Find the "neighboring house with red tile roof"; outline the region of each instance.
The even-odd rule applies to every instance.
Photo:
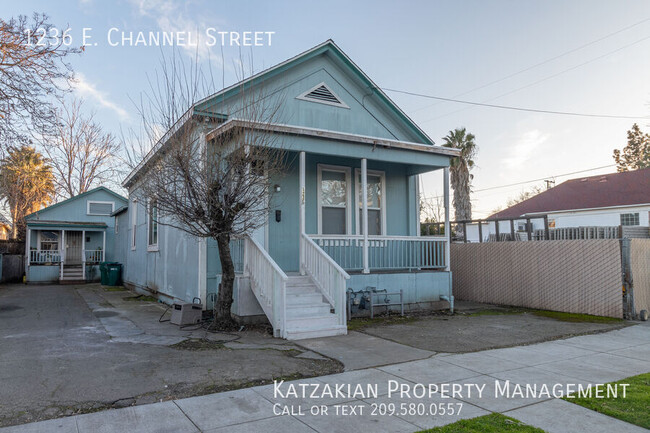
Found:
[[[571,179],[517,204],[489,216],[487,220],[504,219],[516,219],[515,230],[525,230],[526,218],[530,218],[534,229],[544,228],[542,216],[548,215],[549,228],[632,226],[649,227],[650,211],[650,168],[632,171]],[[508,220],[500,223],[500,233],[509,233],[511,228]],[[482,231],[484,239],[495,231],[493,222],[491,230],[487,224]],[[470,234],[479,234],[473,226],[468,232],[468,237],[473,238]],[[470,240],[478,241],[478,238]]]

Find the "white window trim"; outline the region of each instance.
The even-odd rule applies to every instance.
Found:
[[[319,164],[317,166],[317,203],[318,235],[322,234],[322,213],[321,198],[322,176],[322,170],[329,171],[341,172],[345,174],[346,184],[346,235],[351,235],[351,207],[352,209],[351,201],[352,199],[351,194],[352,190],[351,185],[351,167]]]
[[[137,200],[132,200],[132,204],[129,208],[130,211],[132,209],[133,213],[131,215],[131,249],[132,251],[136,250],[136,239],[137,217]]]
[[[88,200],[87,203],[87,215],[104,216],[110,216],[110,214],[114,211],[115,203],[111,201],[98,201]],[[96,204],[110,204],[111,206],[111,210],[112,211],[107,214],[103,214],[91,213],[90,210],[90,205],[91,203]]]
[[[381,233],[379,236],[387,236],[386,211],[387,206],[386,193],[386,177],[384,171],[371,170],[367,170],[367,175],[379,176],[381,184],[381,204],[380,208],[381,220]],[[362,235],[360,218],[358,216],[358,211],[362,209],[362,204],[358,201],[361,190],[361,181],[360,177],[361,173],[361,168],[355,168],[355,213],[355,218],[356,222],[355,233]],[[357,208],[360,203],[361,205]]]
[[[348,105],[344,103],[342,98],[339,97],[337,93],[332,90],[330,86],[328,86],[325,82],[321,82],[303,93],[296,97],[296,99],[302,100],[310,102],[319,103],[336,107],[350,109]],[[321,87],[323,86],[335,97],[341,102],[337,103],[315,99],[307,97],[305,96],[313,91]]]
[[[157,223],[157,236],[156,243],[151,243],[150,234],[150,225],[151,217],[150,213],[151,209],[151,198],[147,204],[146,212],[147,230],[147,252],[155,252],[159,251],[159,237],[160,233],[159,228],[161,224]]]
[[[115,234],[119,234],[119,215],[115,215],[114,226],[114,232]]]

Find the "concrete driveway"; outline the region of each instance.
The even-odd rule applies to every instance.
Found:
[[[276,339],[261,331],[248,331],[232,334],[211,334],[203,330],[185,331],[174,325],[157,321],[165,309],[160,303],[124,300],[134,295],[127,291],[106,291],[97,285],[73,286],[48,285],[44,286],[11,285],[0,287],[0,427],[108,408],[128,406],[204,394],[268,382],[274,377],[299,378],[326,374],[341,371],[341,364],[300,348],[292,343]]]

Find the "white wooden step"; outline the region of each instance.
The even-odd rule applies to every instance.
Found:
[[[287,316],[286,325],[288,329],[296,330],[316,328],[329,327],[337,325],[338,318],[333,314],[327,314],[325,315],[314,315],[306,317],[295,317]]]
[[[299,340],[303,339],[316,338],[340,335],[347,335],[347,327],[342,325],[337,325],[332,327],[322,328],[305,328],[301,330],[297,330],[287,329],[287,340]]]
[[[314,292],[310,293],[301,293],[293,294],[287,293],[287,306],[297,305],[316,304],[323,302],[323,296],[319,293]]]
[[[287,305],[287,319],[310,317],[317,316],[321,316],[325,315],[330,314],[330,305],[322,302],[317,304],[291,305]]]

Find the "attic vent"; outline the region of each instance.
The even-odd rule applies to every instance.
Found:
[[[349,108],[325,83],[321,83],[304,93],[297,97],[297,99],[305,100],[315,102],[347,108]]]
[[[89,201],[87,207],[87,215],[110,215],[113,211],[113,202],[97,202]]]

